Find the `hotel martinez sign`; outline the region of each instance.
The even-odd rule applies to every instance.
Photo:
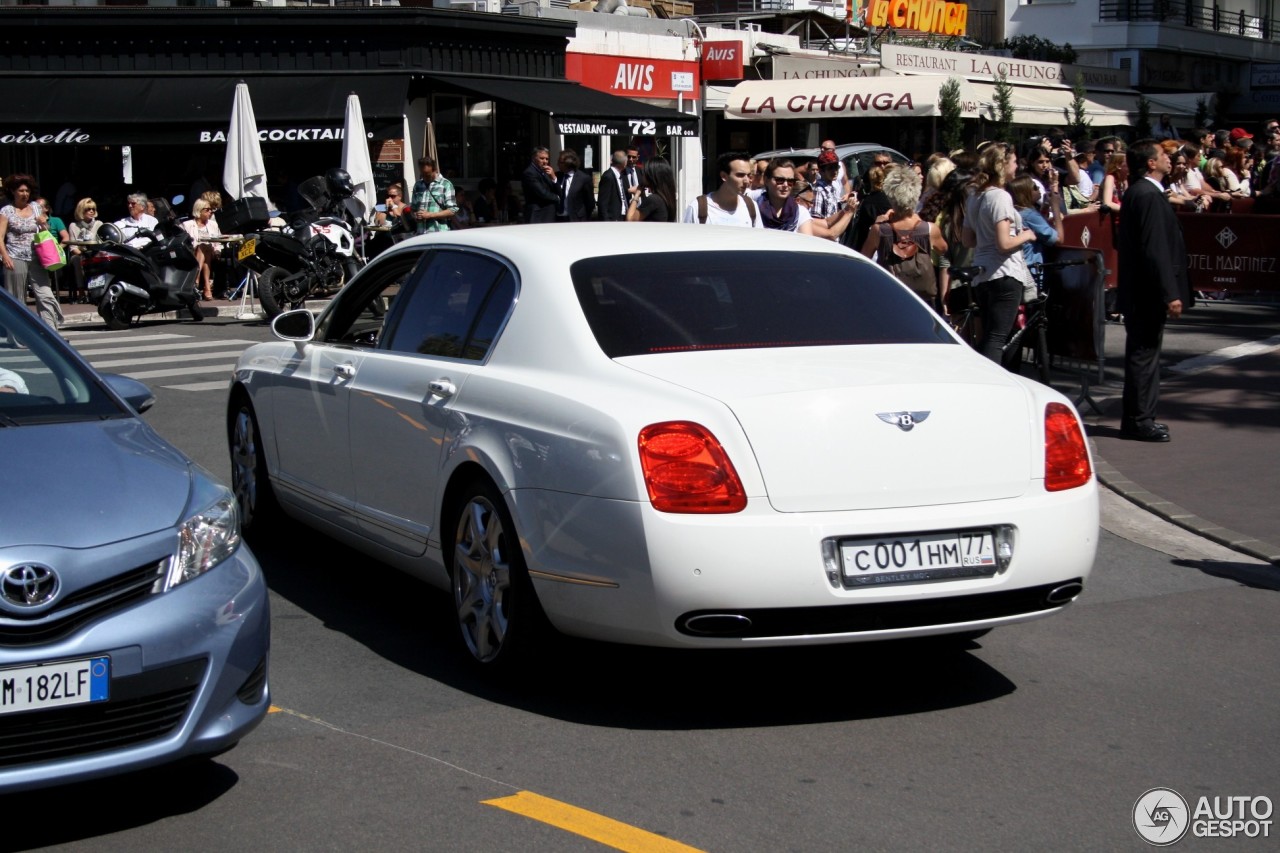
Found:
[[[1087,89],[1129,89],[1128,72],[1119,69],[1043,62],[980,54],[952,52],[890,44],[881,46],[881,64],[884,69],[901,74],[926,74],[956,76],[964,79],[995,82],[1002,73],[1010,83],[1023,85],[1071,88],[1079,75]]]

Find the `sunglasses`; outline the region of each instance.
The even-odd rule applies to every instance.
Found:
[[[793,185],[796,184],[798,179],[793,177],[789,178],[777,176],[772,176],[771,180],[776,183]]]
[[[86,207],[83,211],[87,213],[90,212],[97,212],[97,208],[95,207]]]
[[[835,147],[832,147],[824,146],[820,149],[823,151],[836,151]]]

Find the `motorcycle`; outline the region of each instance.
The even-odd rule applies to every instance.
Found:
[[[257,292],[268,321],[286,310],[301,307],[309,296],[336,290],[360,269],[363,263],[356,251],[355,230],[346,210],[345,201],[353,194],[349,173],[341,169],[332,169],[324,176],[311,178],[299,185],[298,192],[309,205],[309,209],[291,215],[289,223],[281,230],[259,230],[248,234],[235,255],[240,264],[257,274]]]
[[[81,256],[88,296],[109,329],[120,330],[129,328],[142,315],[186,308],[194,320],[201,321],[205,316],[199,307],[196,289],[198,265],[189,236],[178,221],[169,203],[162,199],[155,199],[157,223],[155,230],[137,229],[126,238],[120,227],[106,222],[98,230],[99,245],[85,247]],[[182,204],[183,196],[176,196],[172,205]],[[148,241],[139,246],[128,245],[140,239]]]

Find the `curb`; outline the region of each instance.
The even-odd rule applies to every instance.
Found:
[[[1241,553],[1269,563],[1274,566],[1280,566],[1280,547],[1231,530],[1204,519],[1150,492],[1126,477],[1117,469],[1100,456],[1094,442],[1090,439],[1095,465],[1095,472],[1100,482],[1122,497],[1146,511],[1202,537]]]
[[[206,319],[227,317],[250,321],[267,322],[267,317],[260,307],[255,306],[251,308],[247,305],[242,308],[238,302],[217,305],[205,304],[205,312],[216,308],[216,314],[206,314]],[[65,312],[62,328],[92,324],[99,324],[103,322],[95,310]],[[190,322],[185,313],[179,314],[176,310],[146,314],[142,319],[146,321]],[[331,300],[308,300],[305,304],[306,308],[314,312],[321,310]]]

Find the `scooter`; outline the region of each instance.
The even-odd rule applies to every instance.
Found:
[[[310,205],[309,209],[291,215],[289,223],[280,231],[264,230],[247,234],[237,253],[238,263],[258,274],[257,292],[268,321],[288,309],[301,307],[310,295],[336,290],[358,271],[363,264],[355,249],[354,229],[345,212],[345,200],[352,195],[350,174],[340,169],[331,169],[325,176],[311,178],[299,185],[298,192]]]
[[[201,321],[205,316],[199,307],[196,289],[198,265],[189,236],[177,221],[170,203],[158,198],[155,202],[158,224],[155,230],[139,229],[126,240],[120,228],[105,222],[98,230],[100,245],[85,247],[81,256],[89,298],[110,330],[128,329],[140,316],[186,308],[193,320]],[[127,244],[140,239],[147,241],[139,247]],[[181,204],[183,196],[173,198],[173,205]]]

